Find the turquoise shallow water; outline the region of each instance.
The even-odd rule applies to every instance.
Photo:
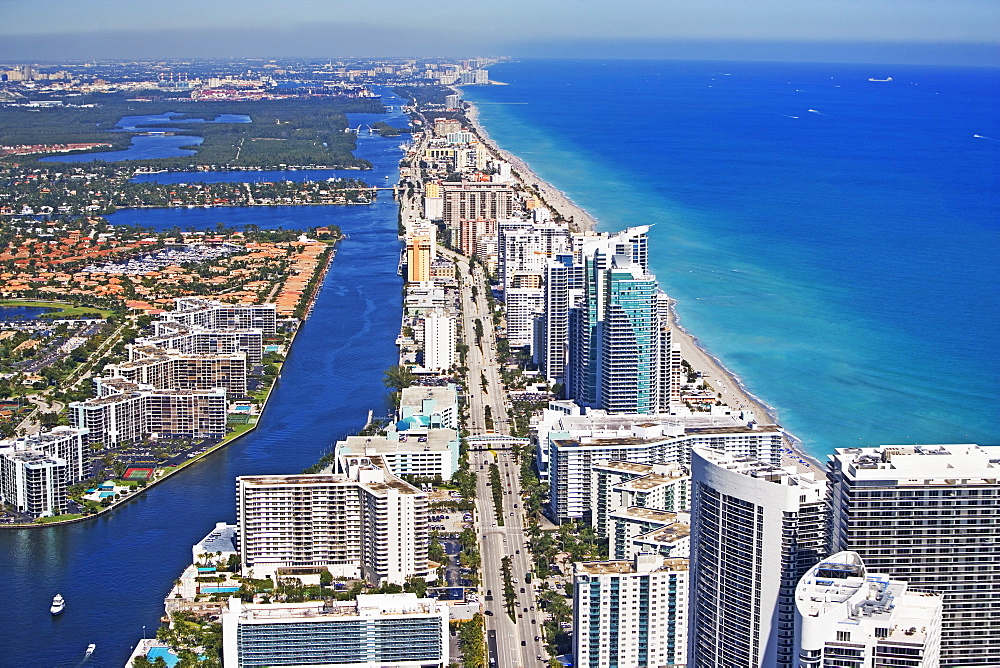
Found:
[[[651,264],[663,289],[677,299],[681,321],[753,391],[776,410],[782,424],[819,457],[839,446],[926,442],[1000,442],[1000,427],[993,418],[1000,394],[1000,366],[993,342],[1000,320],[998,257],[1000,253],[1000,75],[990,70],[841,65],[538,60],[492,67],[490,76],[510,85],[466,88],[466,97],[480,105],[480,118],[490,135],[595,216],[603,230],[652,222]]]

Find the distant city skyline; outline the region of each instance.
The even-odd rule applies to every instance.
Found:
[[[208,4],[182,0],[160,4],[105,0],[80,3],[67,0],[4,0],[0,5],[0,58],[9,60],[120,59],[226,57],[416,57],[494,55],[521,57],[568,57],[834,61],[1000,65],[1000,5],[992,0],[912,0],[904,4],[875,0],[817,1],[797,0],[762,0],[751,4],[735,0],[630,0],[625,2],[552,0],[543,3],[515,0],[500,5],[473,0],[437,0],[417,5],[396,0],[385,0],[376,7],[339,0],[292,0],[279,4],[216,0]]]

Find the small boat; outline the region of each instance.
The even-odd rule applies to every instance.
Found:
[[[52,604],[50,608],[50,612],[52,615],[56,615],[60,614],[63,610],[65,606],[65,601],[61,594],[57,594],[53,599]]]
[[[94,652],[96,648],[96,644],[90,643],[92,644],[89,644],[86,651],[86,655],[89,656]]]
[[[868,79],[869,82],[889,82],[893,80],[891,76],[883,79],[871,78]]]

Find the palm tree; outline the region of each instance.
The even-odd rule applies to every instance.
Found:
[[[387,387],[399,391],[413,384],[415,377],[411,372],[408,367],[401,365],[394,365],[384,372],[383,384]]]

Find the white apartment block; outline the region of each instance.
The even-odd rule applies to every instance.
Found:
[[[276,332],[276,304],[245,305],[224,303],[199,297],[175,297],[175,310],[160,314],[160,320],[175,322],[198,328],[227,330],[238,329],[260,329],[264,336],[273,336]]]
[[[664,559],[660,556],[643,554],[630,561],[587,562],[574,564],[574,657],[577,668],[605,668],[612,666],[635,668],[655,668],[684,665],[687,653],[688,581],[688,559]]]
[[[230,395],[245,396],[247,391],[248,361],[244,352],[226,353],[196,354],[164,349],[154,346],[129,346],[130,361],[107,365],[105,372],[108,376],[123,378],[131,382],[160,389],[199,389],[225,388]]]
[[[99,397],[69,404],[70,421],[73,427],[88,430],[85,439],[87,444],[102,443],[106,446],[114,446],[121,442],[139,439],[151,434],[198,439],[222,439],[227,431],[227,405],[225,389],[195,390],[154,389],[148,386],[142,386],[119,379],[103,379],[99,389],[104,394]],[[111,389],[120,391],[112,394]]]
[[[402,389],[400,398],[399,415],[400,420],[408,420],[415,417],[413,424],[431,428],[459,429],[459,415],[457,387],[452,382],[445,386],[412,386]]]
[[[996,558],[1000,537],[997,513],[1000,500],[1000,446],[982,446],[971,444],[900,446],[885,445],[875,448],[837,448],[829,463],[831,495],[831,549],[857,552],[869,568],[906,581],[913,587],[944,594],[941,646],[941,666],[1000,666],[1000,576]]]
[[[425,313],[423,318],[424,334],[424,369],[432,371],[446,371],[456,364],[457,360],[456,351],[456,324],[454,318],[443,311],[435,309]]]
[[[741,457],[697,447],[692,457],[691,607],[688,668],[718,668],[724,665],[745,668],[797,668],[795,588],[801,576],[825,554],[826,484],[811,473],[799,473],[750,458]]]
[[[182,353],[201,355],[245,353],[250,364],[256,364],[261,361],[263,353],[263,331],[259,329],[210,329],[191,326],[171,321],[153,321],[154,335],[146,337],[140,337],[135,340],[135,346],[155,346],[159,348],[176,350]]]
[[[685,423],[661,421],[646,415],[607,415],[594,410],[595,418],[564,416],[546,432],[550,494],[550,507],[553,519],[560,522],[576,519],[590,519],[593,506],[593,465],[610,461],[626,461],[644,464],[690,464],[692,448],[700,447],[771,462],[780,461],[782,434],[778,427],[770,426],[751,428],[730,417],[695,420]],[[538,441],[541,447],[542,437],[539,430]]]
[[[649,553],[674,558],[688,558],[690,549],[690,515],[639,507],[620,508],[610,513],[608,519],[609,556],[615,560],[630,559],[641,553]]]
[[[376,584],[389,583],[401,584],[411,577],[426,577],[428,570],[427,494],[391,474],[380,458],[351,456],[338,466],[347,474],[276,475],[239,477],[237,507],[241,562],[244,573],[252,568],[256,577],[268,574],[314,573],[327,568],[334,576],[362,577]]]
[[[380,457],[394,476],[415,476],[423,478],[439,478],[447,482],[457,469],[459,457],[459,433],[453,429],[428,429],[424,426],[398,431],[392,429],[384,436],[350,436],[336,443],[335,450],[339,462],[343,462],[345,456],[351,455],[373,457]]]
[[[449,664],[448,606],[433,599],[418,599],[414,593],[399,594],[359,595],[356,601],[317,601],[298,603],[249,604],[232,597],[222,615],[223,668],[322,666],[328,668],[446,668]]]
[[[544,306],[544,291],[540,289],[522,288],[511,288],[504,293],[506,322],[508,343],[513,349],[533,344],[535,321],[541,314]]]
[[[0,448],[0,503],[11,506],[18,512],[25,513],[34,518],[53,516],[65,513],[67,500],[66,489],[68,480],[68,466],[66,460],[33,450],[19,450],[12,448]]]
[[[88,477],[88,459],[85,447],[87,430],[63,426],[58,426],[48,431],[7,440],[0,440],[0,451],[33,451],[66,461],[66,472],[68,485]]]
[[[887,574],[869,572],[857,553],[846,551],[828,557],[810,569],[799,581],[795,593],[799,637],[799,662],[796,668],[937,668],[939,664],[942,598],[939,594],[910,590],[906,581],[892,580]]]
[[[633,507],[674,512],[688,511],[690,506],[690,476],[687,469],[678,463],[660,464],[643,464],[626,461],[609,461],[593,465],[592,516],[590,522],[599,536],[608,537],[607,522],[609,513]]]

